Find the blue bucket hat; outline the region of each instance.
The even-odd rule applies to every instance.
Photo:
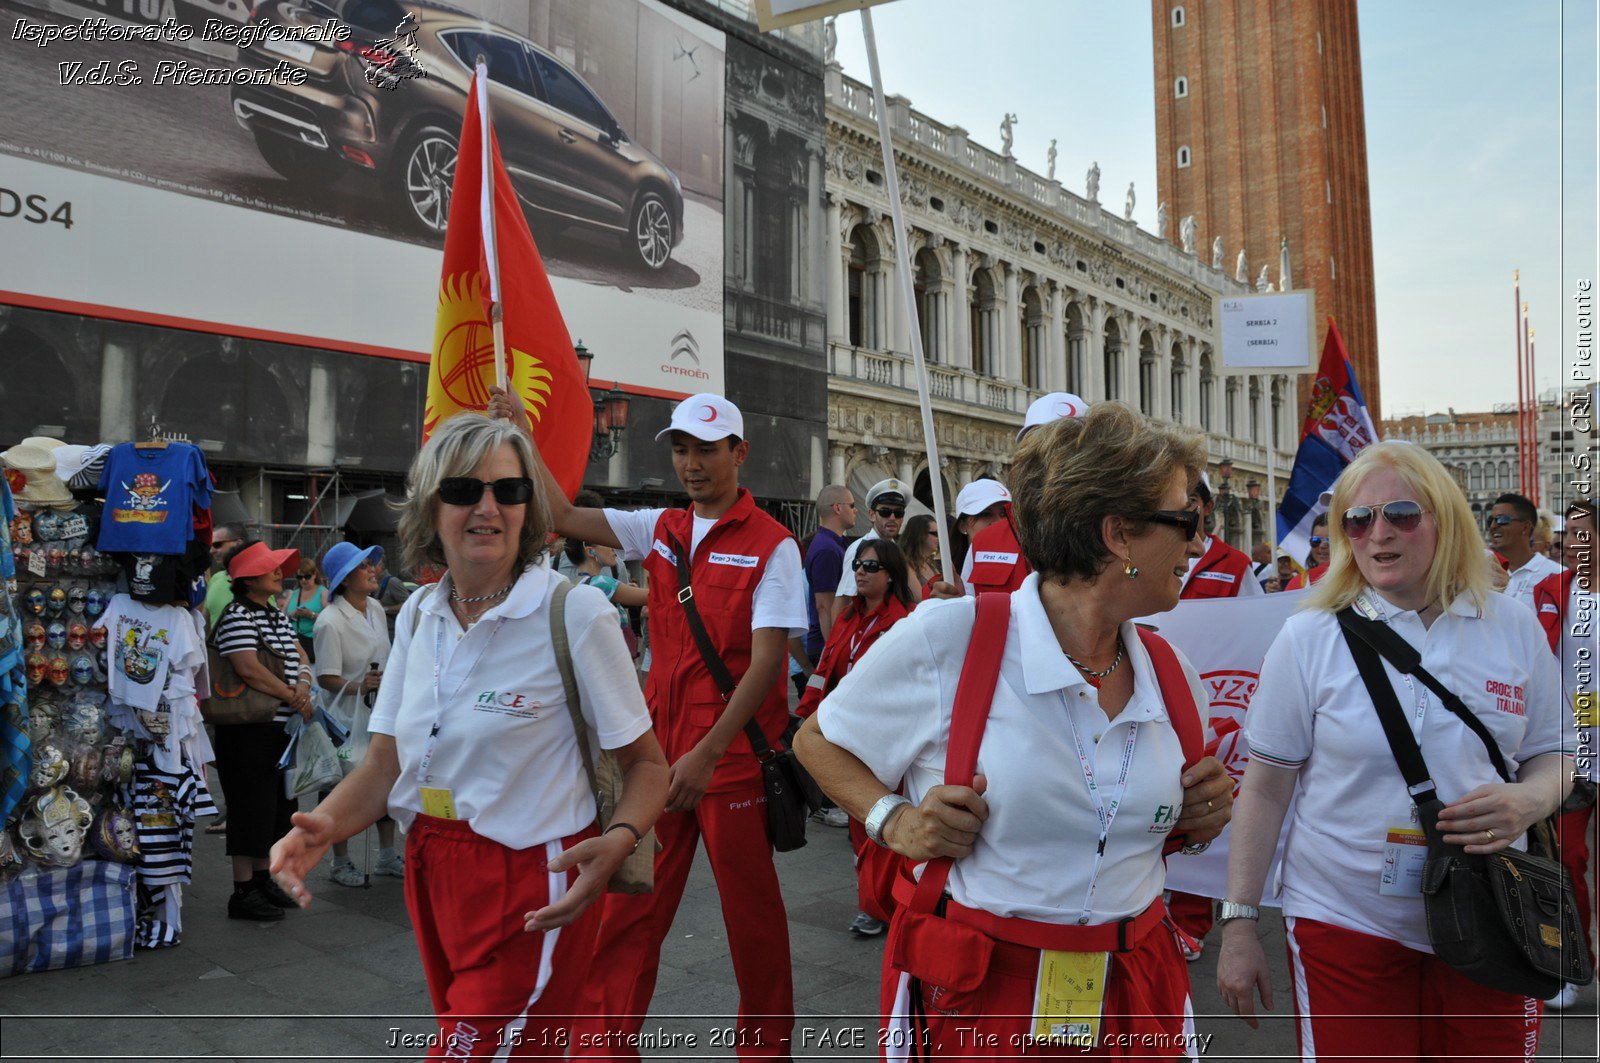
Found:
[[[380,546],[373,546],[363,549],[350,542],[338,542],[328,549],[321,560],[320,568],[330,592],[335,594],[343,582],[355,569],[364,564],[381,562],[385,553]]]

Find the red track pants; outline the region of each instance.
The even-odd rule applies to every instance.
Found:
[[[977,993],[951,1010],[945,991],[919,982],[921,1008],[911,998],[912,978],[892,966],[886,949],[880,1001],[885,1026],[881,1032],[885,1060],[1033,1058],[1118,1059],[1197,1059],[1188,969],[1173,932],[1164,925],[1154,928],[1132,952],[1113,954],[1098,1045],[1089,1050],[1076,1046],[1043,1046],[1024,1043],[1032,1027],[1040,950],[998,942],[987,976]],[[924,1015],[919,1024],[910,1018],[914,1009]]]
[[[740,1001],[736,1046],[739,1059],[787,1057],[793,1021],[793,993],[787,920],[766,828],[765,794],[760,782],[740,790],[707,793],[692,812],[663,814],[655,828],[663,849],[656,855],[654,892],[646,895],[607,895],[581,1018],[575,1024],[574,1055],[636,1060],[640,1055],[635,1037],[640,1032],[655,989],[661,948],[679,905],[699,840],[703,838],[717,884]]]
[[[1452,1063],[1536,1058],[1542,1003],[1481,985],[1468,979],[1430,953],[1419,952],[1394,941],[1304,918],[1285,918],[1287,941],[1301,1059],[1329,1063],[1336,1060],[1366,1061],[1381,1053],[1383,1060]]]
[[[565,1057],[572,1020],[588,970],[601,909],[593,904],[573,923],[542,934],[524,931],[524,916],[560,898],[579,872],[551,873],[545,865],[565,848],[595,833],[593,828],[562,840],[517,851],[478,835],[465,822],[418,816],[407,836],[405,894],[440,1031],[428,1059],[488,1059]]]
[[[1587,839],[1590,823],[1595,811],[1595,805],[1558,816],[1556,822],[1560,846],[1561,862],[1571,876],[1583,928],[1585,945],[1590,949],[1590,957],[1593,962],[1592,929],[1593,915],[1591,901],[1595,887],[1587,878],[1590,855]]]

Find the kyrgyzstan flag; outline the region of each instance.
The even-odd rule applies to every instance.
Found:
[[[580,489],[588,457],[593,420],[592,400],[542,262],[503,163],[488,115],[486,71],[479,65],[465,112],[451,196],[423,428],[424,442],[442,420],[461,411],[481,411],[487,407],[489,387],[497,382],[491,312],[498,303],[503,321],[506,375],[511,393],[520,396],[532,421],[535,442],[547,466],[570,498]]]

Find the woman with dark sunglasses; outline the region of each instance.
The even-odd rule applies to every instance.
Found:
[[[1200,744],[1208,701],[1195,671],[1171,647],[1133,622],[1176,607],[1189,558],[1198,555],[1198,514],[1185,503],[1205,461],[1202,440],[1185,429],[1150,420],[1113,401],[1029,431],[1009,474],[1020,547],[1033,571],[1015,592],[923,602],[861,659],[800,730],[795,747],[818,783],[863,826],[872,846],[862,858],[862,885],[884,881],[867,870],[867,857],[899,856],[900,878],[888,880],[894,909],[880,998],[891,1057],[970,1058],[1072,1053],[1156,1058],[1186,1055],[1192,1028],[1187,964],[1163,918],[1164,854],[1174,830],[1199,845],[1222,831],[1231,803],[1231,781]],[[1070,962],[1096,998],[1082,1005],[1082,1024],[1032,1018],[1042,998],[1046,1015],[1060,1016],[1055,972]],[[998,668],[998,681],[971,686],[984,663]],[[965,720],[985,720],[976,741]],[[913,886],[911,866],[930,861]]]
[[[312,813],[295,813],[293,829],[273,847],[271,873],[303,907],[312,900],[304,880],[331,844],[357,834],[388,812],[407,833],[406,896],[439,1026],[439,1042],[452,1058],[565,1054],[600,920],[599,900],[613,872],[649,831],[664,806],[667,772],[612,604],[595,588],[569,585],[544,562],[548,512],[529,439],[509,423],[465,412],[441,423],[413,462],[399,528],[408,566],[443,565],[443,578],[405,603],[372,713],[367,757]],[[552,610],[563,591],[565,639],[591,750],[614,750],[625,777],[623,794],[603,834],[557,655]]]
[[[1251,752],[1231,836],[1218,982],[1223,1000],[1254,1027],[1256,993],[1272,1008],[1266,960],[1257,937],[1258,906],[1291,795],[1296,798],[1279,877],[1302,1059],[1342,1058],[1456,1061],[1521,1058],[1537,1028],[1538,1003],[1471,981],[1432,955],[1421,890],[1422,837],[1419,816],[1336,616],[1341,609],[1383,624],[1421,652],[1422,666],[1458,696],[1490,732],[1517,781],[1502,783],[1481,739],[1418,681],[1385,669],[1445,807],[1438,820],[1444,843],[1483,855],[1521,844],[1526,829],[1558,808],[1571,784],[1574,745],[1555,661],[1533,613],[1490,588],[1483,548],[1466,498],[1441,464],[1419,446],[1391,441],[1367,447],[1342,474],[1333,490],[1331,567],[1268,651],[1246,721]]]

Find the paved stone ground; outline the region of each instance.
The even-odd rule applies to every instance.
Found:
[[[131,962],[25,976],[0,982],[0,1058],[61,1060],[414,1059],[417,1053],[388,1047],[391,1028],[421,1034],[433,1029],[428,999],[397,880],[376,878],[369,889],[347,889],[313,879],[316,904],[273,926],[228,921],[223,914],[229,876],[220,836],[199,836],[196,881],[189,891],[183,944],[175,949],[137,953]],[[796,1057],[874,1058],[880,940],[858,940],[845,933],[856,900],[845,831],[813,825],[806,849],[777,857],[791,924],[797,1019],[794,1047]],[[712,1042],[736,1011],[737,999],[714,882],[703,859],[698,862],[668,942],[648,1030],[677,1047],[645,1051],[662,1059],[726,1058],[732,1053]],[[1285,1018],[1268,1018],[1259,1033],[1216,1013],[1214,938],[1192,971],[1199,1033],[1212,1035],[1203,1058],[1224,1060],[1294,1058],[1294,1029]],[[1596,1059],[1596,989],[1588,988],[1579,1009],[1546,1023],[1540,1058]],[[1281,1014],[1289,997],[1281,926],[1271,915],[1263,927]]]

